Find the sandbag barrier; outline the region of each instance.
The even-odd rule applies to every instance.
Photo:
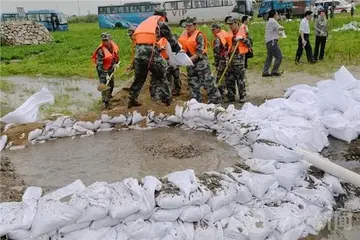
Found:
[[[296,146],[317,152],[329,144],[326,138],[329,134],[349,142],[359,136],[360,113],[359,84],[344,67],[335,74],[335,81],[328,80],[319,82],[316,89],[305,85],[297,85],[287,90],[284,98],[270,100],[258,107],[247,103],[240,111],[230,105],[226,110],[219,106],[197,103],[194,99],[182,106],[177,106],[174,116],[155,116],[151,111],[146,118],[149,127],[179,124],[184,128],[217,132],[217,137],[235,147],[241,157],[245,159],[245,164],[240,164],[227,168],[220,172],[208,172],[196,177],[193,170],[174,172],[159,179],[149,175],[140,181],[130,178],[114,183],[96,182],[87,187],[79,180],[61,189],[41,197],[41,188],[31,187],[27,189],[21,203],[0,203],[0,235],[6,235],[11,239],[117,239],[121,240],[154,239],[168,240],[173,239],[287,239],[292,240],[312,234],[317,234],[331,218],[335,202],[333,196],[344,193],[339,179],[327,174],[321,180],[308,173],[310,165],[304,160],[302,155],[291,149]],[[88,136],[101,129],[110,130],[115,123],[130,125],[134,128],[144,117],[135,112],[131,115],[112,118],[105,115],[96,123],[76,122],[69,118],[61,117],[41,130],[36,130],[29,134],[29,141],[44,141],[43,137],[57,132],[61,137],[70,134]],[[352,203],[350,210],[359,210],[360,206]],[[69,201],[64,201],[65,196],[71,196]]]

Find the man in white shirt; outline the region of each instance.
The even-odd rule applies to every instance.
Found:
[[[309,21],[311,18],[312,12],[310,11],[306,11],[303,18],[300,23],[300,27],[299,32],[300,30],[300,35],[298,39],[298,48],[296,54],[295,62],[298,64],[300,63],[300,59],[302,55],[303,51],[303,49],[305,49],[307,57],[308,62],[311,64],[315,63],[312,56],[312,48],[309,40],[310,30]]]
[[[355,4],[353,0],[351,2],[351,16],[354,16],[355,6]]]

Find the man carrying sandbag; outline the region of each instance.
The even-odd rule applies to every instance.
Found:
[[[110,99],[112,98],[112,94],[114,87],[114,79],[113,72],[118,68],[119,60],[119,49],[116,43],[111,40],[110,34],[106,33],[102,33],[101,36],[102,42],[97,48],[92,55],[92,59],[96,66],[100,83],[98,89],[102,94],[102,102],[104,103],[104,107],[108,108],[110,104]]]

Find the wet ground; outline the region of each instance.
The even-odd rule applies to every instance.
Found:
[[[239,159],[235,150],[223,142],[218,142],[215,136],[209,133],[182,130],[178,128],[165,128],[148,131],[139,131],[127,130],[118,132],[100,133],[96,137],[71,139],[61,139],[31,146],[22,150],[2,152],[4,156],[9,157],[27,185],[43,186],[46,190],[59,188],[79,178],[87,185],[97,181],[105,181],[109,182],[120,181],[125,178],[130,177],[140,178],[149,175],[162,176],[177,170],[193,169],[198,173],[214,170],[219,170],[236,163]]]

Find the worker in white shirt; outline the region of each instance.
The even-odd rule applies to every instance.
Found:
[[[311,11],[306,11],[303,18],[300,23],[300,34],[298,38],[298,48],[296,54],[295,63],[299,64],[300,63],[300,59],[302,55],[303,51],[303,49],[305,49],[307,57],[308,62],[311,64],[316,63],[313,59],[312,52],[312,48],[309,40],[310,32],[309,20],[311,19],[312,13]]]
[[[355,4],[353,0],[351,2],[351,16],[354,16],[355,6]]]

